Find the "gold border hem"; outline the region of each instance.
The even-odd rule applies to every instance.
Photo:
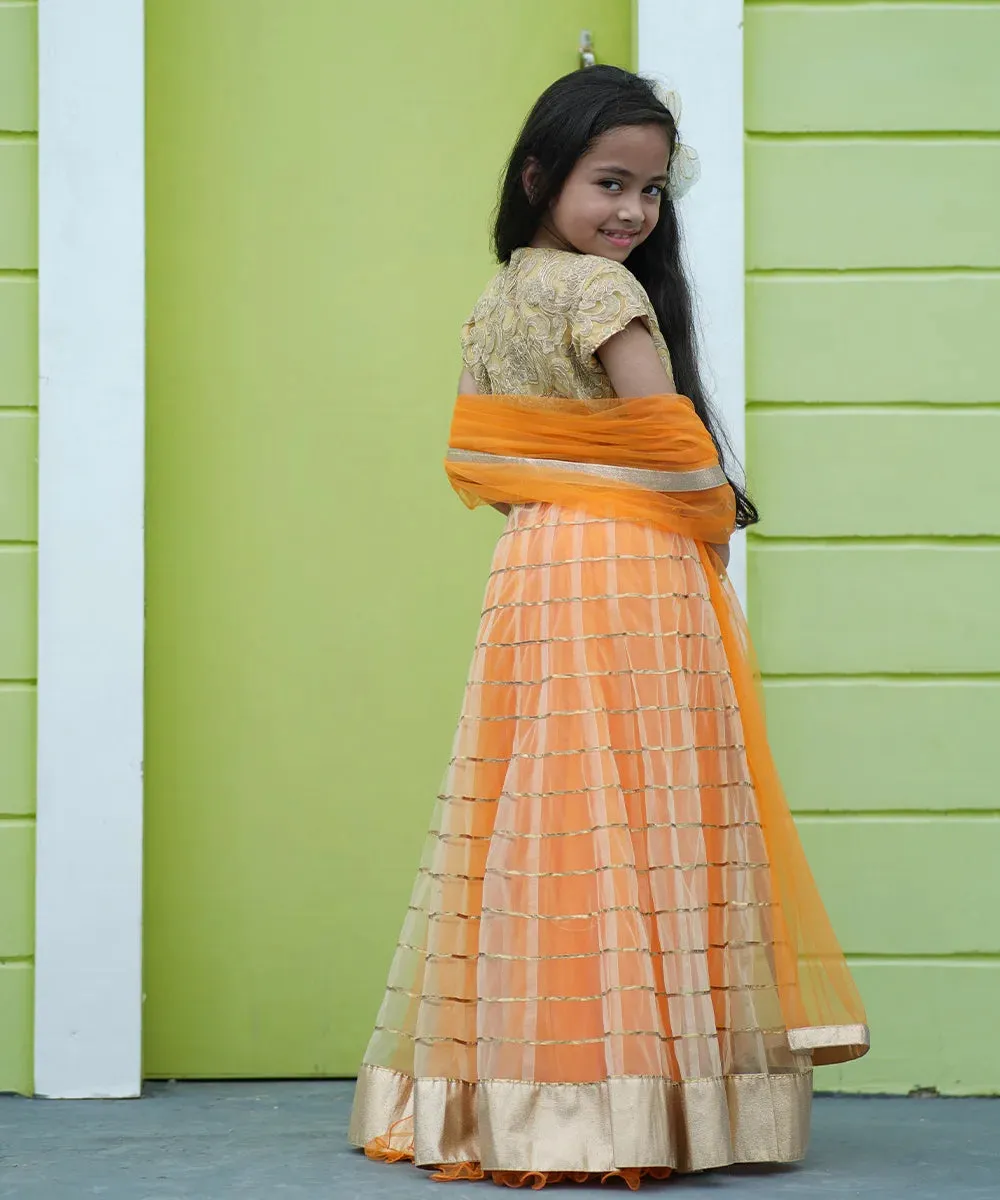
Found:
[[[803,1159],[808,1144],[812,1089],[808,1059],[800,1071],[740,1075],[676,1082],[658,1077],[632,1076],[581,1084],[488,1080],[473,1084],[451,1079],[418,1079],[372,1064],[364,1064],[359,1074],[348,1137],[358,1147],[384,1135],[395,1121],[414,1117],[414,1164],[421,1167],[465,1161],[479,1162],[485,1171],[614,1171],[629,1167],[669,1167],[683,1173],[751,1162],[789,1163]]]

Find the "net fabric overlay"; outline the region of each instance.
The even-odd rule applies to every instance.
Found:
[[[694,1170],[740,1161],[794,1161],[803,1155],[808,1134],[811,1057],[791,1049],[777,989],[771,874],[746,756],[740,714],[703,563],[692,539],[666,530],[544,503],[515,506],[496,550],[458,731],[377,1022],[359,1079],[350,1137],[378,1157],[396,1121],[395,1154],[425,1165],[472,1163],[474,1171],[596,1174],[647,1168]]]

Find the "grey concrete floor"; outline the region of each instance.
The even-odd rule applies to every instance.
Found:
[[[498,1194],[489,1183],[438,1185],[410,1165],[371,1163],[345,1143],[353,1083],[332,1081],[153,1084],[141,1101],[35,1101],[0,1095],[0,1196],[5,1200],[76,1200],[97,1195],[105,1200],[366,1200],[370,1197],[475,1200]],[[1000,1099],[872,1098],[817,1097],[809,1158],[800,1167],[738,1168],[644,1185],[640,1197],[717,1196],[721,1200],[864,1197],[869,1200],[1000,1200]],[[602,1187],[571,1185],[554,1188],[554,1195],[570,1198],[630,1194],[622,1183]]]

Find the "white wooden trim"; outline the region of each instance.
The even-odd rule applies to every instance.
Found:
[[[670,83],[681,95],[683,106],[680,124],[682,137],[699,151],[703,177],[680,203],[690,268],[697,294],[707,382],[727,427],[733,447],[742,463],[745,455],[744,192],[743,148],[744,144],[742,0],[638,0],[638,71]],[[746,548],[743,534],[734,539],[729,573],[745,606],[746,600]]]
[[[138,1095],[141,1082],[141,966],[144,557],[144,53],[142,0],[39,0],[39,181],[40,395],[38,755],[35,1016],[35,1092],[51,1097],[121,1097]]]

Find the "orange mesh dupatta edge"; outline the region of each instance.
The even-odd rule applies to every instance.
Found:
[[[615,467],[643,471],[667,471],[693,475],[719,467],[715,449],[689,399],[681,396],[655,396],[628,400],[596,412],[580,401],[555,397],[458,396],[449,437],[449,450],[494,456],[494,462],[445,461],[449,480],[467,506],[530,501],[580,506],[597,515],[649,521],[709,543],[727,542],[734,523],[735,508],[732,490],[724,480],[709,489],[669,493],[649,489],[612,476]],[[608,468],[606,477],[535,465],[541,459]]]

